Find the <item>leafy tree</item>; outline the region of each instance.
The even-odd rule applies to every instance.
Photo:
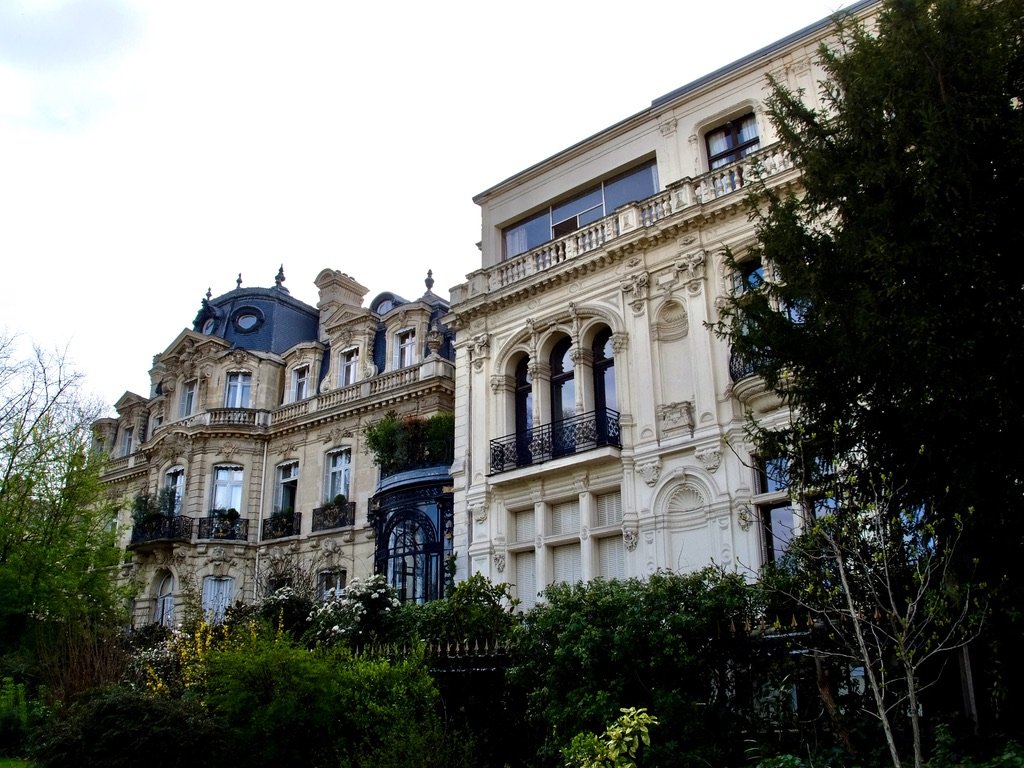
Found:
[[[0,644],[9,649],[66,635],[64,627],[111,627],[118,621],[121,605],[112,570],[121,556],[115,545],[114,510],[98,480],[103,458],[91,450],[90,425],[97,411],[80,394],[80,377],[69,369],[62,357],[36,350],[33,358],[19,359],[14,338],[0,337]],[[34,657],[33,647],[25,650]]]
[[[819,496],[842,495],[838,516],[886,515],[881,523],[918,541],[927,533],[931,548],[956,561],[945,582],[986,584],[1001,604],[985,630],[989,646],[998,650],[1003,685],[993,678],[990,688],[1007,697],[1021,689],[1021,665],[1014,644],[1020,636],[1022,587],[1014,569],[1024,553],[1020,515],[1024,507],[1024,478],[1017,445],[1024,428],[1024,391],[1007,372],[1023,369],[1024,349],[1018,338],[1024,315],[1024,293],[1018,263],[1024,240],[1018,221],[1024,184],[1024,3],[1020,1],[890,0],[881,5],[875,26],[840,25],[837,43],[819,52],[827,78],[821,86],[821,109],[775,82],[768,110],[802,175],[798,193],[758,189],[752,201],[760,248],[730,260],[739,273],[747,256],[764,260],[767,280],[729,301],[719,330],[730,339],[734,351],[793,407],[791,424],[779,430],[752,426],[754,440],[765,455],[787,457],[790,486]],[[901,583],[892,580],[890,597],[914,595],[913,567],[904,568]],[[900,555],[913,566],[913,553],[899,537],[890,537],[886,560]],[[858,526],[844,525],[838,551],[857,551]]]

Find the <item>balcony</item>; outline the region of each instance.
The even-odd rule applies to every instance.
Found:
[[[157,542],[191,541],[194,522],[193,518],[177,515],[173,516],[159,515],[153,515],[141,522],[134,525],[132,529],[129,548],[135,548]]]
[[[331,504],[316,508],[312,512],[312,525],[311,530],[315,532],[353,526],[355,518],[356,502],[345,502],[339,505]]]
[[[265,541],[299,535],[301,530],[301,513],[284,513],[273,515],[262,522],[262,535],[261,540]]]
[[[490,471],[492,475],[526,466],[536,465],[561,457],[582,453],[598,447],[607,446],[621,448],[619,413],[610,409],[606,409],[578,415],[520,433],[490,440]]]
[[[248,521],[240,518],[233,519],[227,516],[219,515],[211,515],[210,517],[199,519],[198,538],[208,540],[221,540],[248,541]]]
[[[472,275],[470,281],[453,289],[451,296],[453,305],[467,301],[472,297],[507,288],[559,267],[588,253],[614,247],[616,240],[658,230],[671,224],[684,222],[689,218],[705,215],[717,205],[725,206],[742,201],[744,195],[755,181],[763,180],[770,184],[775,177],[780,183],[797,173],[791,159],[780,144],[775,144],[745,157],[740,161],[726,165],[695,178],[683,178],[647,199],[623,206],[610,215],[588,225]]]

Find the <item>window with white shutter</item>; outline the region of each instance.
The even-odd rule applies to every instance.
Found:
[[[552,548],[554,583],[564,583],[572,585],[582,580],[581,567],[581,555],[579,543],[573,543]]]
[[[625,579],[624,554],[624,548],[622,536],[613,536],[597,539],[598,575],[604,580]]]
[[[529,610],[535,606],[537,593],[536,582],[536,562],[535,551],[520,552],[514,555],[514,568],[517,596],[520,601],[522,610]]]
[[[551,505],[551,535],[574,534],[580,533],[580,517],[578,500]]]
[[[621,494],[618,490],[614,492],[603,494],[596,496],[595,501],[598,527],[614,525],[622,522],[622,515]]]
[[[527,511],[518,512],[514,514],[515,542],[532,542],[535,537],[534,511],[532,509]]]

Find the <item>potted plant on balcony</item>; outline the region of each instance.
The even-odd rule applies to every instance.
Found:
[[[454,431],[454,414],[444,412],[435,414],[426,419],[414,416],[402,418],[394,411],[388,411],[382,419],[365,427],[364,438],[367,451],[373,455],[374,461],[380,468],[383,477],[408,469],[452,463],[453,458],[452,442]]]

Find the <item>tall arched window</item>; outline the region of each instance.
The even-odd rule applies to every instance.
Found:
[[[613,424],[617,425],[617,413],[618,409],[614,362],[614,351],[611,338],[611,330],[606,328],[597,334],[592,345],[595,415],[598,444],[607,444]],[[609,411],[617,412],[610,415]]]
[[[173,577],[170,573],[166,573],[161,580],[157,590],[156,602],[154,613],[154,622],[161,625],[168,626],[174,626],[174,600],[173,595],[174,581]]]
[[[529,358],[523,356],[517,365],[515,375],[515,407],[516,463],[519,467],[531,464],[530,435],[533,426],[533,398],[532,375],[529,369]]]
[[[439,540],[435,526],[425,514],[416,510],[406,510],[396,514],[385,530],[388,544],[384,569],[389,583],[395,588],[401,601],[420,603],[439,598],[441,594],[441,568],[443,556],[443,542]]]
[[[551,422],[557,422],[575,415],[575,369],[571,353],[572,342],[569,337],[565,337],[555,345],[550,358],[551,381]]]
[[[577,440],[576,420],[571,420],[576,414],[575,366],[572,357],[572,339],[565,337],[555,345],[550,357],[551,419],[551,451],[553,456],[560,456],[575,453]]]
[[[618,411],[617,396],[614,365],[614,352],[612,344],[612,334],[610,329],[606,329],[597,334],[592,347],[595,402],[595,409],[600,410],[609,409]]]

